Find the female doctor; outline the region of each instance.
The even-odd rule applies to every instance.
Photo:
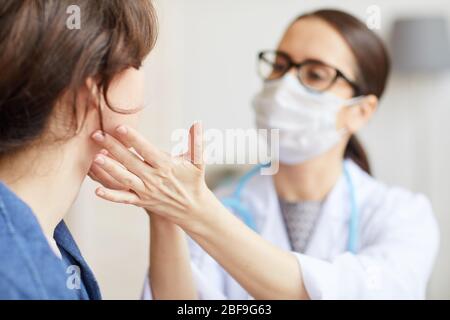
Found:
[[[94,136],[98,144],[109,151],[110,157],[99,154],[99,163],[110,178],[126,187],[127,191],[99,187],[97,195],[110,201],[133,204],[145,208],[151,215],[151,250],[150,279],[145,296],[158,299],[173,298],[232,299],[311,299],[424,298],[427,284],[438,248],[438,228],[429,202],[425,196],[385,185],[372,177],[366,155],[354,135],[374,116],[389,73],[389,59],[380,39],[360,21],[345,13],[333,10],[322,10],[299,17],[289,26],[276,51],[266,51],[259,54],[260,72],[265,84],[253,101],[258,128],[280,129],[280,165],[278,173],[273,176],[259,175],[258,167],[233,186],[219,191],[222,202],[208,189],[204,181],[204,167],[201,157],[201,125],[192,126],[189,152],[181,157],[173,158],[155,148],[131,128],[120,126],[113,136],[107,134]],[[132,156],[128,147],[133,147],[142,157]],[[184,232],[192,239],[187,247]]]

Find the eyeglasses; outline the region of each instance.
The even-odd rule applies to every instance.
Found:
[[[331,88],[340,77],[351,86],[354,91],[354,95],[357,96],[361,93],[358,85],[347,77],[339,70],[320,61],[309,59],[299,63],[295,63],[287,53],[280,51],[264,51],[259,53],[258,58],[258,72],[262,79],[266,81],[280,79],[289,71],[294,67],[297,71],[297,76],[302,85],[304,85],[309,90],[317,92],[323,92]]]

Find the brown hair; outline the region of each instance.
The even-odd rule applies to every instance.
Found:
[[[309,17],[315,17],[323,20],[333,27],[346,41],[356,58],[358,70],[356,82],[359,88],[358,95],[368,95],[372,94],[381,98],[385,88],[390,70],[390,59],[382,40],[361,21],[353,16],[342,11],[329,9],[325,9],[302,15],[294,21]],[[368,158],[364,149],[355,135],[352,135],[346,148],[344,156],[351,159],[361,167],[367,173],[371,174]]]
[[[59,99],[66,93],[73,94],[72,112],[75,120],[80,112],[87,112],[76,107],[77,92],[85,85],[87,79],[91,77],[95,79],[106,102],[109,105],[106,93],[114,77],[129,67],[139,68],[143,60],[152,49],[156,41],[157,25],[155,12],[150,0],[135,0],[131,1],[113,0],[2,0],[0,10],[0,155],[26,146],[42,135]],[[70,16],[68,8],[75,4],[80,9],[81,25],[79,29],[71,29],[66,25]],[[78,127],[77,121],[72,121],[70,127],[76,131]]]

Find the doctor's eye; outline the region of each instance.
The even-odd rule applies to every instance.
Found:
[[[259,57],[258,64],[258,72],[262,79],[267,80],[272,80],[281,78],[290,68],[290,61],[284,56],[276,52],[262,52]]]
[[[332,85],[336,78],[337,72],[334,68],[318,63],[307,63],[302,66],[299,71],[299,78],[303,85],[313,90],[320,91],[326,90],[328,88]]]

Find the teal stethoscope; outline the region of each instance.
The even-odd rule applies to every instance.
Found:
[[[241,196],[243,190],[249,181],[256,175],[257,175],[261,168],[270,166],[270,163],[265,165],[257,165],[248,172],[238,181],[237,186],[231,196],[222,199],[222,203],[240,217],[247,226],[257,232],[256,222],[251,212],[243,202]],[[358,214],[355,191],[354,185],[348,170],[347,165],[344,165],[344,175],[348,186],[351,208],[349,226],[349,237],[347,250],[352,253],[357,253],[357,238],[358,234],[357,230],[358,226]]]

